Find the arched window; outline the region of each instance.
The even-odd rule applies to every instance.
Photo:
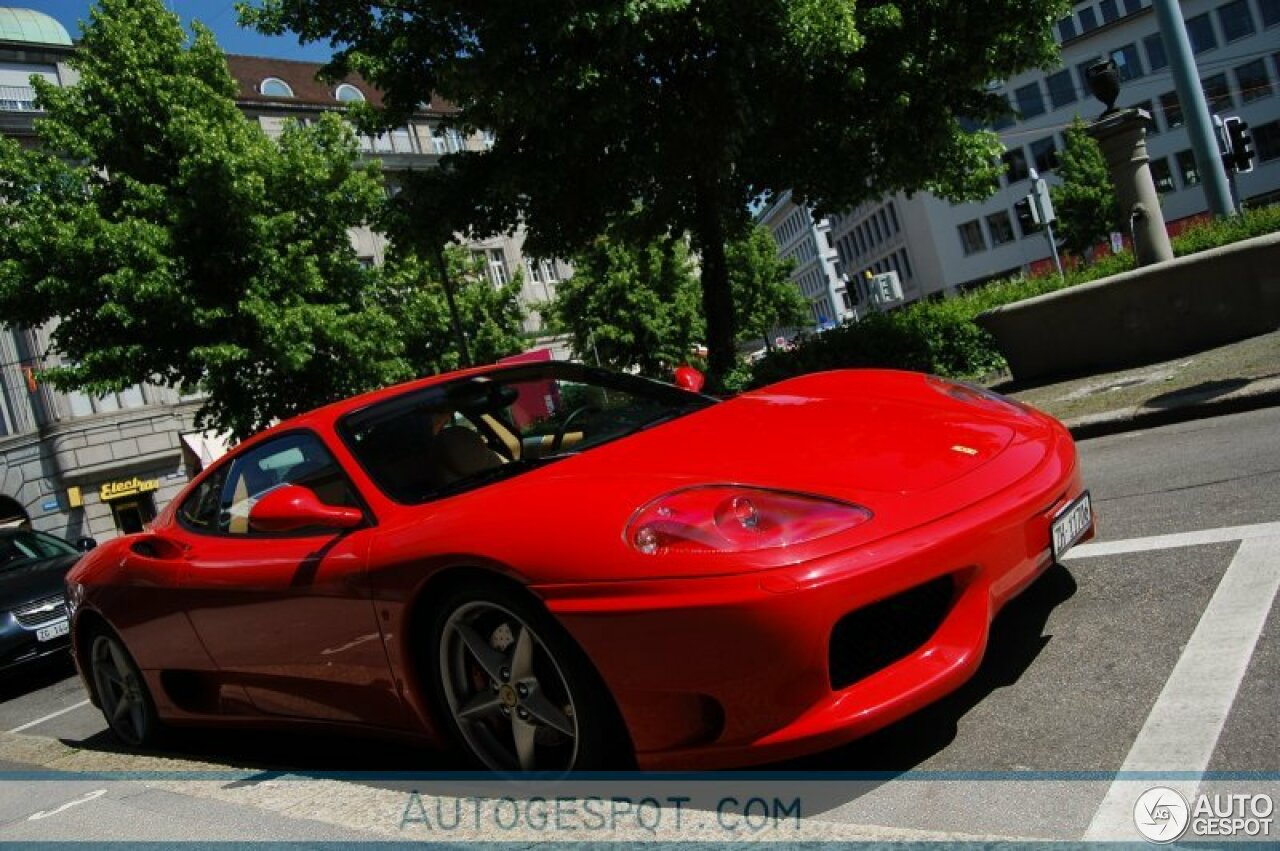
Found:
[[[335,91],[335,98],[341,102],[361,102],[365,101],[365,96],[358,88],[350,84],[344,83],[338,86]]]
[[[274,77],[269,77],[260,82],[259,89],[260,94],[270,97],[293,97],[294,93],[290,86],[282,80]]]

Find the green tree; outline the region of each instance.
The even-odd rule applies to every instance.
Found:
[[[763,339],[767,348],[772,349],[773,332],[781,326],[798,325],[810,321],[809,304],[789,278],[795,262],[778,257],[776,242],[765,227],[757,225],[750,229],[745,237],[730,242],[726,247],[726,257],[733,296],[739,339]]]
[[[547,0],[537,4],[482,3],[464,0],[263,0],[261,7],[239,6],[243,20],[267,32],[295,31],[305,41],[326,40],[337,46],[333,70],[356,68],[384,91],[385,122],[402,121],[431,92],[459,105],[458,125],[494,130],[497,143],[487,151],[455,155],[456,190],[441,193],[467,204],[472,220],[493,227],[525,221],[534,253],[567,256],[640,205],[653,235],[690,232],[701,258],[702,294],[713,381],[733,367],[735,328],[725,244],[745,231],[749,201],[791,188],[799,201],[836,211],[895,190],[931,190],[955,199],[989,195],[1001,147],[993,132],[967,132],[969,122],[989,122],[1010,109],[1007,100],[988,90],[988,82],[1054,60],[1051,22],[1069,9],[1065,0],[918,0],[909,4],[847,0]]]
[[[1124,231],[1118,199],[1104,158],[1098,144],[1087,132],[1084,123],[1078,116],[1065,133],[1066,140],[1058,171],[1063,183],[1050,191],[1058,221],[1058,231],[1068,251],[1080,257],[1111,233]]]
[[[673,237],[638,245],[618,233],[598,237],[589,247],[573,257],[574,276],[558,284],[555,298],[544,311],[554,327],[571,334],[574,353],[584,361],[618,369],[638,367],[642,374],[670,380],[672,368],[688,360],[692,346],[701,339],[703,328],[698,309],[698,285],[684,240]]]
[[[27,151],[0,139],[0,314],[15,325],[36,326],[58,317],[51,344],[60,363],[46,373],[59,388],[103,392],[143,381],[208,394],[197,418],[203,425],[243,436],[272,421],[358,391],[411,376],[397,306],[365,297],[382,288],[382,270],[363,267],[353,250],[348,229],[377,219],[385,199],[377,164],[360,165],[354,134],[337,116],[325,115],[310,127],[292,125],[274,142],[239,112],[225,58],[208,30],[196,23],[191,38],[160,0],[100,0],[83,29],[80,47],[70,60],[80,80],[66,89],[35,81],[45,117],[37,122],[40,149]]]
[[[380,306],[398,316],[399,330],[405,345],[405,358],[415,375],[431,374],[462,367],[461,357],[451,325],[443,287],[435,264],[423,261],[406,251],[395,248],[388,257],[375,299]],[[519,273],[504,286],[495,287],[486,276],[484,261],[462,247],[452,246],[445,250],[447,266],[472,360],[476,363],[491,362],[523,350],[520,330],[524,313],[517,299],[522,285]]]

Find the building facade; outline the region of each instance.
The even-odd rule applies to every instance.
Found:
[[[1070,14],[1052,26],[1061,50],[1057,68],[1029,70],[994,87],[1010,104],[1012,115],[995,127],[1006,149],[999,189],[984,202],[954,204],[927,193],[889,196],[827,219],[838,260],[836,276],[849,276],[856,306],[863,272],[898,271],[906,301],[948,293],[992,279],[1047,265],[1052,252],[1043,231],[1022,229],[1013,206],[1031,191],[1030,173],[1033,168],[1053,185],[1066,130],[1077,116],[1092,121],[1104,109],[1089,93],[1084,70],[1102,56],[1116,61],[1123,80],[1118,106],[1148,109],[1155,123],[1146,140],[1166,222],[1174,225],[1206,213],[1208,208],[1151,0],[1087,0],[1074,3]],[[1237,115],[1249,123],[1257,154],[1252,172],[1238,176],[1238,195],[1251,204],[1280,200],[1280,0],[1186,0],[1181,5],[1209,109],[1221,117]]]

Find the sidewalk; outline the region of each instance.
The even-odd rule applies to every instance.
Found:
[[[1019,384],[1006,376],[987,383],[992,389],[1034,406],[1062,420],[1079,439],[1272,406],[1280,406],[1280,331],[1275,332],[1158,364],[1051,383]]]

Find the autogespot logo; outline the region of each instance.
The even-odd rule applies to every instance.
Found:
[[[1186,801],[1179,792],[1165,787],[1155,787],[1143,793],[1138,799],[1134,807],[1134,821],[1138,829],[1146,839],[1156,843],[1167,843],[1175,841],[1183,835],[1189,823],[1189,808]]]

